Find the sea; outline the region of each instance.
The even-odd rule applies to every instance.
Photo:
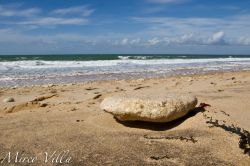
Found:
[[[177,75],[185,75],[206,73],[232,71],[250,70],[250,55],[194,55],[150,54],[131,54],[127,55],[123,54],[92,54],[72,55],[68,54],[66,55],[0,55],[0,87],[30,86],[31,85],[58,84],[76,83],[100,80],[111,80],[134,79],[143,78],[166,77]]]

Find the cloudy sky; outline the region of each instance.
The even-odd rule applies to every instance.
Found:
[[[250,0],[133,0],[21,0],[0,0],[0,54],[58,54],[62,53],[66,54],[75,53],[144,53],[207,54],[250,54]]]

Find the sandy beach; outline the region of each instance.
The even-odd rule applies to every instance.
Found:
[[[112,81],[99,81],[83,83],[60,85],[53,84],[40,86],[9,88],[0,88],[0,165],[58,165],[59,160],[51,160],[56,156],[60,155],[62,165],[172,165],[230,165],[247,166],[250,162],[250,149],[249,144],[240,145],[248,139],[241,136],[250,131],[250,71],[219,73],[144,79]],[[183,118],[170,123],[122,122],[115,121],[112,115],[100,110],[100,104],[105,97],[124,93],[131,95],[140,93],[146,95],[168,93],[182,93],[195,95],[198,99],[198,104],[205,103],[212,105],[204,110],[199,109],[195,110]],[[36,157],[33,163],[21,162],[15,163],[16,156],[20,158],[29,157]],[[6,103],[2,101],[8,97],[13,97],[16,101]],[[53,156],[45,164],[46,156]],[[13,159],[8,163],[8,156]]]

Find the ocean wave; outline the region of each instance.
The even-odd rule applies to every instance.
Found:
[[[42,66],[47,64],[41,61],[35,61],[35,65],[38,66]]]
[[[188,74],[201,73],[215,71],[233,71],[250,69],[250,58],[221,58],[217,59],[213,58],[207,59],[148,59],[129,59],[129,57],[125,59],[85,61],[55,61],[33,60],[12,61],[4,62],[0,62],[0,86],[6,86],[25,85],[49,83],[68,83],[80,81],[87,81],[111,79],[141,78],[173,75],[178,74]]]
[[[134,60],[144,60],[151,59],[155,59],[168,58],[165,56],[160,58],[159,56],[118,56],[118,59],[125,60],[131,59]]]
[[[125,60],[130,59],[131,56],[118,56],[118,59]]]
[[[0,70],[15,69],[20,69],[22,68],[27,69],[27,68],[31,69],[54,68],[74,68],[95,67],[102,67],[123,66],[144,65],[167,65],[192,64],[221,63],[228,63],[232,65],[240,65],[238,64],[250,65],[250,58],[230,58],[208,59],[149,59],[145,60],[141,59],[132,59],[126,58],[128,59],[111,60],[107,60],[85,61],[44,61],[38,60],[20,61],[16,61],[0,62]]]

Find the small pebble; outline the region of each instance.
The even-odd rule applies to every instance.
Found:
[[[6,103],[9,102],[14,102],[16,100],[12,97],[7,97],[9,98],[6,98],[2,101]]]

